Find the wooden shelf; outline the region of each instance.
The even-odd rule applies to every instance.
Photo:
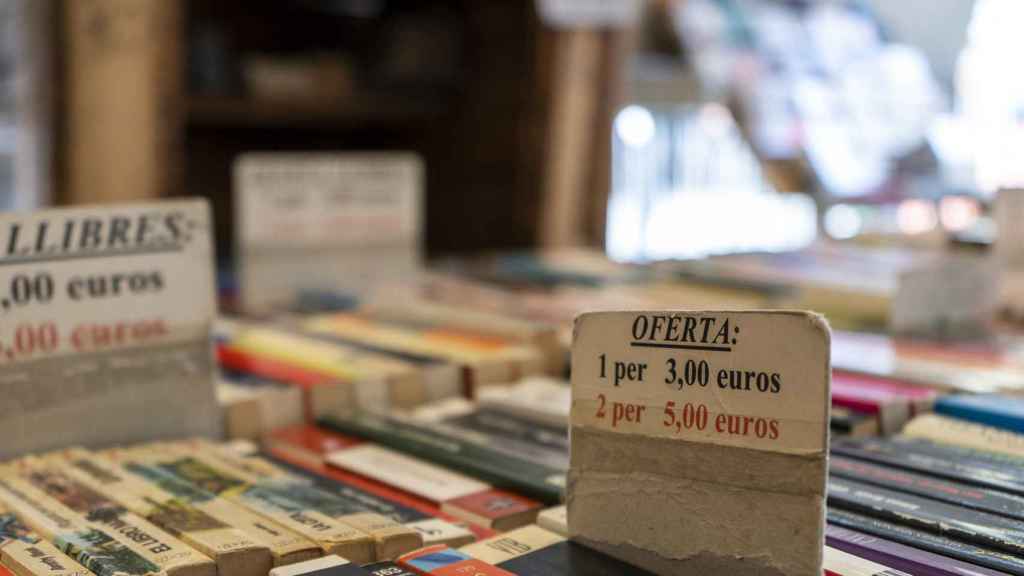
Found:
[[[362,94],[335,101],[300,100],[296,101],[274,100],[260,100],[242,97],[190,96],[187,100],[187,120],[190,125],[213,127],[282,127],[333,129],[340,128],[357,128],[369,126],[393,126],[398,127],[428,122],[439,118],[445,111],[444,103],[439,99],[428,99],[401,97],[390,94]]]

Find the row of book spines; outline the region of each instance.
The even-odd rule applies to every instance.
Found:
[[[281,462],[302,468],[330,482],[335,482],[370,494],[402,507],[407,507],[430,518],[443,522],[448,534],[424,535],[424,543],[433,544],[443,543],[452,546],[457,546],[494,535],[495,531],[446,513],[438,503],[411,493],[398,489],[384,481],[379,480],[371,476],[362,476],[326,464],[323,454],[300,445],[278,440],[269,439],[265,454]],[[465,529],[453,530],[464,525]]]
[[[844,441],[833,444],[832,479],[830,483],[830,519],[839,525],[957,558],[973,565],[984,566],[1000,572],[977,570],[979,574],[1024,574],[1024,560],[1019,559],[1024,548],[1024,532],[1018,528],[1024,515],[1024,474],[1019,473],[1022,461],[1018,456],[983,451],[981,440],[996,432],[974,424],[952,422],[940,416],[928,415],[914,420],[907,429],[908,436],[891,439],[871,439]]]
[[[408,537],[410,534],[404,534],[400,535],[405,537],[410,543],[403,547],[402,549],[409,549],[417,547],[422,543],[422,538],[420,538],[415,533],[411,535],[416,536],[415,541],[410,540]],[[323,551],[330,551],[329,547],[322,550],[315,550],[314,555]],[[401,549],[394,549],[392,553],[400,553]],[[56,505],[54,506],[58,506],[61,504],[58,502],[51,502],[49,503]],[[56,537],[58,536],[55,532],[50,534],[51,537]],[[353,557],[358,558],[357,554],[348,554]],[[43,497],[47,495],[40,493],[37,495]],[[263,519],[264,523],[272,519]],[[292,560],[301,560],[301,558],[296,558]],[[371,519],[361,519],[366,521]],[[31,508],[29,511],[32,512]],[[282,527],[278,527],[282,529]],[[385,525],[386,527],[386,522]],[[286,530],[288,529],[283,529]]]
[[[403,316],[418,316],[413,307],[400,314],[342,314],[310,318],[285,328],[265,325],[243,326],[226,332],[220,344],[262,355],[343,381],[355,381],[369,378],[390,381],[408,380],[404,388],[418,387],[418,390],[402,390],[401,402],[416,402],[418,397],[437,391],[427,390],[422,371],[438,364],[458,365],[467,369],[469,386],[507,382],[525,376],[544,373],[548,368],[545,353],[529,343],[535,338],[524,338],[516,341],[475,331],[450,327],[431,321],[432,328],[424,329],[416,322]],[[541,342],[554,341],[552,329],[552,338],[540,338]],[[451,371],[452,377],[459,378],[458,374]]]
[[[525,573],[506,569],[511,564],[528,566],[529,574],[544,574],[548,576],[570,576],[589,574],[588,570],[598,568],[604,575],[643,576],[646,572],[629,566],[595,551],[578,548],[571,555],[560,549],[549,555],[545,552],[561,546],[572,546],[565,537],[536,526],[527,526],[511,532],[459,548],[454,548],[443,545],[430,546],[403,555],[395,560],[357,567],[341,559],[331,561],[329,567],[321,560],[272,571],[270,576],[449,576],[465,574],[480,576],[512,576]]]
[[[11,576],[11,572],[17,576],[89,576],[92,572],[59,550],[51,543],[45,540],[20,521],[17,516],[0,505],[0,575]]]
[[[358,478],[365,483],[403,494],[407,501],[416,502],[421,509],[426,508],[433,514],[441,513],[487,530],[510,530],[533,523],[543,506],[538,502],[494,487],[454,471],[443,469],[409,455],[347,437],[343,435],[310,427],[301,427],[278,432],[269,438],[268,445],[272,454],[295,460],[301,465],[314,471],[319,470],[333,477]],[[414,480],[411,476],[419,476],[421,480]]]
[[[482,444],[446,434],[403,420],[365,413],[358,413],[345,418],[329,417],[319,420],[321,425],[331,431],[368,440],[395,451],[427,460],[441,467],[455,471],[497,488],[520,494],[550,505],[560,503],[563,499],[565,471],[499,451]]]

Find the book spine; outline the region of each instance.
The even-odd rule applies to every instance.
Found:
[[[18,470],[19,477],[53,500],[58,502],[87,522],[89,526],[99,528],[165,571],[170,576],[179,575],[184,576],[215,575],[216,566],[211,559],[196,551],[178,539],[59,469],[43,462],[28,461]]]
[[[355,403],[355,387],[352,382],[338,380],[326,375],[316,373],[272,359],[248,353],[234,348],[229,345],[217,345],[217,358],[222,367],[293,386],[301,390],[306,419],[312,421],[325,414],[329,414],[337,410],[351,408]]]
[[[853,411],[868,414],[876,414],[879,420],[881,434],[888,435],[898,433],[910,418],[912,413],[911,403],[907,398],[890,397],[883,400],[872,394],[861,394],[854,390],[838,388],[832,390],[832,405],[847,408]]]
[[[893,569],[873,561],[864,559],[840,550],[826,546],[824,552],[823,563],[826,576],[914,576],[904,572]]]
[[[237,333],[229,346],[238,351],[269,359],[301,369],[328,376],[340,382],[350,382],[354,388],[357,406],[364,409],[384,410],[391,409],[393,399],[399,399],[403,406],[422,402],[422,383],[411,369],[370,358],[352,349],[281,329],[253,328]]]
[[[418,576],[417,573],[412,572],[396,563],[389,561],[367,565],[363,567],[371,576]]]
[[[1014,576],[1024,576],[1024,560],[1010,554],[959,541],[900,524],[830,507],[827,513],[827,519],[829,524],[869,534],[905,545],[913,549],[921,549],[945,557],[963,561],[969,564],[1001,571]],[[936,568],[926,557],[909,556],[930,569]],[[939,566],[951,566],[948,562]]]
[[[957,395],[951,395],[939,399],[935,405],[934,412],[938,414],[1004,430],[1019,434],[1024,433],[1024,413],[1008,411],[1007,406],[1020,406],[1020,400],[1003,396],[980,396],[968,397]]]
[[[334,489],[365,503],[370,510],[388,516],[420,534],[425,545],[445,544],[452,547],[461,546],[477,540],[477,534],[452,522],[453,518],[441,512],[437,505],[403,492],[399,492],[383,484],[344,472],[336,468],[324,466],[320,457],[314,463],[305,459],[299,460],[294,459],[294,452],[271,448],[270,455],[276,464],[298,471],[298,467],[305,467],[304,472],[316,475],[320,482],[330,482],[324,489]],[[488,537],[492,534],[489,530],[477,529],[480,537]]]
[[[32,529],[51,542],[59,550],[98,576],[145,576],[165,573],[160,566],[110,534],[98,528],[91,526],[82,518],[20,478],[5,475],[0,481],[0,500]]]
[[[400,565],[417,573],[432,576],[457,576],[465,574],[470,574],[474,576],[516,576],[516,575],[474,558],[461,551],[441,546],[432,546],[404,555],[397,560]]]
[[[444,502],[441,509],[465,521],[501,531],[513,530],[534,523],[542,507],[540,503],[502,490],[488,490]]]
[[[904,432],[907,436],[928,439],[938,442],[983,451],[994,452],[1018,458],[1024,458],[1024,436],[1013,432],[934,414],[917,417],[908,424]]]
[[[134,463],[154,467],[239,504],[313,541],[327,554],[336,554],[356,562],[368,562],[373,560],[373,541],[367,534],[324,515],[272,490],[265,490],[249,482],[218,463],[207,458],[149,447],[128,452],[127,458]]]
[[[42,539],[18,519],[16,515],[0,507],[0,563],[13,571],[15,576],[90,576],[89,570],[62,553],[51,543]]]
[[[947,556],[938,554],[835,525],[830,523],[826,528],[826,545],[919,576],[1005,576],[1006,572],[999,572],[963,562]]]
[[[543,511],[538,515],[537,522],[538,526],[565,537],[569,536],[567,516],[567,507],[563,505],[547,509]]]
[[[461,395],[464,387],[462,367],[454,363],[438,357],[371,343],[353,339],[348,339],[326,331],[314,330],[307,330],[303,333],[310,337],[338,344],[412,365],[423,375],[424,401],[434,401]]]
[[[470,556],[491,564],[496,565],[528,555],[542,549],[565,541],[566,538],[535,525],[524,527],[465,547],[461,550]]]
[[[185,543],[214,560],[217,566],[217,573],[222,576],[241,576],[269,571],[272,565],[272,559],[268,548],[257,543],[242,531],[213,517],[187,503],[148,485],[123,476],[116,468],[107,465],[96,455],[80,450],[72,450],[57,454],[47,462],[63,474],[95,492],[110,495],[111,500],[180,539]]]
[[[892,439],[843,439],[832,442],[831,453],[943,478],[974,486],[994,489],[1024,496],[1024,479],[1011,467],[971,458],[948,447],[936,444],[910,441],[902,438]]]
[[[258,397],[258,392],[240,388],[229,382],[217,381],[215,390],[223,424],[225,436],[229,439],[256,439],[261,436],[265,427],[263,420],[261,404]]]
[[[269,576],[370,576],[369,572],[343,558],[333,555],[306,561],[288,566],[275,568],[269,572]]]
[[[975,511],[854,481],[833,477],[828,483],[828,505],[881,518],[960,540],[973,542],[981,546],[998,549],[1014,554],[1021,554],[1024,550],[1024,533],[1020,523],[998,516]]]
[[[343,433],[369,439],[382,445],[427,459],[475,477],[494,486],[522,494],[548,504],[560,504],[565,478],[564,471],[551,468],[517,458],[509,457],[486,448],[421,427],[368,414],[357,414],[351,418],[345,419],[329,417],[323,420],[324,427]]]
[[[227,524],[240,528],[254,540],[268,547],[272,555],[274,566],[285,565],[321,556],[321,549],[311,540],[238,504],[197,487],[155,467],[145,466],[127,460],[121,461],[119,457],[119,451],[107,451],[106,457],[126,473],[141,481],[158,488],[202,510],[211,516]]]
[[[542,423],[496,410],[480,407],[473,411],[462,415],[444,419],[443,423],[446,427],[467,430],[485,438],[484,443],[489,443],[497,447],[509,444],[516,446],[527,458],[551,467],[568,470],[569,439],[567,426],[547,426]]]
[[[388,517],[366,509],[361,502],[320,488],[306,478],[295,475],[258,457],[238,457],[215,445],[204,442],[178,443],[186,453],[217,459],[221,464],[230,468],[237,474],[254,474],[257,478],[262,477],[256,484],[262,488],[280,494],[296,501],[307,507],[363,532],[373,537],[376,558],[381,560],[393,558],[422,546],[422,538],[417,531],[405,527]]]
[[[944,502],[983,512],[989,513],[1024,521],[1024,497],[1017,496],[998,491],[967,486],[950,481],[855,460],[834,454],[830,459],[830,475],[845,478]]]

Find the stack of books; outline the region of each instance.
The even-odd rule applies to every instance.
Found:
[[[568,426],[572,398],[567,377],[573,320],[579,312],[616,309],[812,307],[848,328],[879,330],[885,324],[893,276],[907,264],[904,255],[830,249],[789,256],[757,256],[625,267],[584,251],[505,255],[450,263],[399,289],[382,285],[379,298],[344,311],[282,314],[261,318],[223,318],[214,332],[225,437],[254,443],[216,444],[192,439],[89,451],[71,448],[0,463],[0,576],[167,574],[186,576],[296,576],[314,572],[398,576],[407,574],[640,575],[645,572],[570,540],[565,501],[570,442]],[[826,575],[1024,575],[1024,365],[1019,335],[1007,330],[982,343],[924,342],[876,332],[834,331],[832,341],[832,433],[824,562]],[[868,277],[876,269],[881,281],[843,282],[848,277]]]

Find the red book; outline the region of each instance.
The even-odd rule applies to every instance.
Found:
[[[399,564],[414,571],[418,574],[433,576],[516,576],[514,574],[473,558],[463,552],[443,546],[433,546],[406,554],[398,559]]]
[[[886,379],[859,375],[834,370],[831,386],[832,405],[847,408],[856,412],[878,415],[882,434],[891,434],[899,432],[907,421],[917,414],[930,411],[937,394],[934,390],[907,385]]]
[[[838,370],[833,370],[833,381],[840,380],[844,382],[853,383],[863,387],[869,387],[890,392],[910,399],[915,415],[931,411],[935,401],[939,395],[938,391],[932,388],[905,383],[898,380],[855,373]]]
[[[329,412],[340,405],[351,405],[354,400],[350,382],[339,381],[337,378],[280,361],[237,349],[228,344],[218,344],[216,347],[217,359],[220,365],[227,369],[248,374],[298,387],[303,390],[303,397],[307,421],[311,422],[324,413]]]
[[[444,501],[441,506],[442,511],[476,525],[503,532],[534,523],[543,506],[539,502],[502,490],[494,489]]]
[[[366,477],[350,473],[326,464],[323,458],[328,453],[359,445],[362,441],[346,436],[309,425],[303,425],[278,430],[270,434],[265,440],[265,446],[268,454],[294,465],[299,466],[324,477],[349,485],[418,511],[429,516],[455,523],[462,521],[445,512],[436,504],[414,495]],[[475,525],[466,526],[478,539],[485,539],[496,535],[494,530]]]

